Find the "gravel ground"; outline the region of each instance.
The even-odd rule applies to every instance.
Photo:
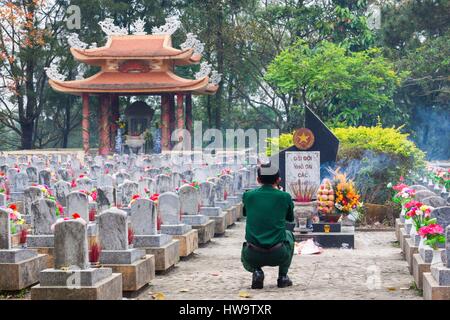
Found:
[[[163,275],[158,276],[138,295],[136,299],[153,299],[162,295],[166,299],[317,299],[422,299],[418,292],[411,288],[413,279],[408,270],[406,261],[402,259],[400,250],[396,244],[394,232],[356,232],[355,249],[325,249],[322,254],[306,256],[294,256],[289,275],[294,283],[292,287],[281,289],[276,288],[277,268],[265,268],[265,286],[263,290],[251,290],[251,274],[244,270],[240,261],[240,250],[244,236],[245,222],[240,222],[226,231],[226,237],[214,238],[211,243],[197,250],[194,255],[183,261]],[[244,298],[239,295],[250,295]]]

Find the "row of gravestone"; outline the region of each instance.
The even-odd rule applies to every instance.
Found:
[[[425,186],[419,184],[416,184],[409,187],[415,190],[415,194],[414,199],[426,205],[433,207],[432,214],[431,212],[432,217],[437,218],[437,222],[445,228],[450,224],[450,205],[447,199],[441,196],[430,190]]]
[[[136,167],[146,168],[149,167],[170,167],[175,171],[181,172],[185,166],[191,168],[205,166],[204,159],[197,159],[197,154],[190,153],[178,154],[173,154],[151,155],[114,155],[109,157],[95,156],[97,157],[85,156],[84,161],[84,166],[89,168],[93,166],[97,166],[107,168],[116,171],[120,169],[132,169]],[[80,167],[80,161],[76,156],[68,154],[67,155],[45,154],[38,156],[35,155],[30,158],[26,156],[16,156],[10,155],[6,156],[0,156],[0,166],[6,166],[11,167],[31,165],[39,170],[49,167],[54,171],[61,167],[70,167],[77,171]],[[217,165],[226,167],[230,167],[236,165],[241,166],[247,163],[254,164],[258,163],[256,155],[234,154],[217,159],[211,166]]]
[[[244,187],[240,179],[234,188],[232,175],[224,175],[218,178],[213,178],[199,184],[197,188],[190,185],[183,185],[176,193],[166,190],[159,197],[158,202],[159,214],[164,224],[181,224],[181,215],[196,215],[200,213],[201,207],[214,207],[220,202],[224,202],[228,196],[230,198],[236,194],[242,194]],[[113,206],[126,206],[132,201],[132,196],[138,192],[138,184],[126,180],[120,187],[121,197],[117,203],[113,200],[117,198],[114,187],[98,187],[96,202],[90,202],[87,194],[77,191],[70,191],[68,183],[60,181],[66,188],[65,193],[62,197],[56,192],[56,198],[66,207],[65,215],[69,217],[77,212],[85,221],[89,221],[90,217],[89,213],[93,206],[99,214]],[[33,227],[33,235],[40,236],[44,231],[46,236],[51,234],[50,227],[56,220],[56,202],[44,198],[44,192],[40,187],[32,187],[26,188],[24,206],[26,216],[30,216],[30,220]],[[31,242],[35,243],[49,240],[31,237]],[[141,205],[147,210],[155,206],[150,205]],[[139,203],[146,201],[151,204],[149,199],[140,199]]]
[[[5,173],[0,179],[0,185],[8,181],[11,192],[22,192],[28,186],[32,184],[38,184],[45,185],[51,188],[56,181],[61,180],[68,182],[79,176],[75,176],[72,169],[61,167],[54,171],[50,169],[43,169],[39,171],[36,167],[28,166],[21,169],[2,166],[0,171]],[[127,179],[137,181],[145,177],[152,178],[168,172],[171,168],[151,168],[145,169],[141,167],[136,167],[128,172],[121,170],[114,174],[110,174],[114,168],[103,168],[97,165],[92,165],[89,170],[85,170],[87,176],[93,181],[92,184],[98,183],[105,186],[117,186]],[[184,180],[191,183],[194,180],[203,181],[210,176],[215,176],[220,173],[220,167],[213,168],[209,167],[206,168],[195,168],[192,170],[185,170],[181,173],[174,171],[171,174],[173,179],[172,184],[179,186],[180,182]],[[256,180],[256,166],[250,166],[249,180]],[[82,179],[78,178],[78,182],[82,184]]]

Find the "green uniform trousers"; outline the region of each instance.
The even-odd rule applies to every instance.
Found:
[[[294,251],[294,246],[295,240],[292,232],[286,229],[286,240],[283,246],[279,248],[272,252],[261,252],[250,249],[245,242],[242,248],[241,256],[241,260],[243,265],[246,270],[250,272],[254,272],[255,270],[265,266],[279,266],[279,275],[287,275],[292,259]]]

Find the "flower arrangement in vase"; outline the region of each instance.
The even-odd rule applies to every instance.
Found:
[[[442,262],[441,253],[438,246],[446,241],[444,234],[444,230],[442,226],[436,223],[432,223],[423,226],[419,229],[418,233],[424,240],[424,244],[430,246],[433,250],[433,258],[431,264],[432,265]]]
[[[318,186],[310,181],[303,181],[299,179],[297,182],[292,182],[289,186],[294,196],[294,212],[296,224],[300,229],[306,229],[308,222],[308,220],[312,220],[317,213],[317,201],[314,201],[313,198],[316,194]]]
[[[18,229],[17,227],[25,224],[25,220],[23,219],[22,215],[17,209],[17,205],[13,203],[14,204],[10,204],[7,208],[4,209],[9,213],[10,224],[10,228],[11,234],[17,234],[19,230]]]
[[[407,211],[405,215],[405,219],[411,219],[417,233],[421,227],[426,226],[436,221],[436,219],[430,219],[431,213],[431,207],[423,204],[423,203],[413,200],[412,200],[404,205]]]
[[[360,201],[360,196],[357,191],[354,185],[353,181],[347,178],[346,174],[340,173],[338,169],[335,173],[333,180],[334,184],[335,200],[335,210],[343,216],[347,216],[351,213],[356,212],[358,208],[362,206],[362,204]]]

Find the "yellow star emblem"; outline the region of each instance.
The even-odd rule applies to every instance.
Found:
[[[298,136],[300,143],[307,143],[308,141],[308,139],[309,137],[303,133],[299,136]]]

